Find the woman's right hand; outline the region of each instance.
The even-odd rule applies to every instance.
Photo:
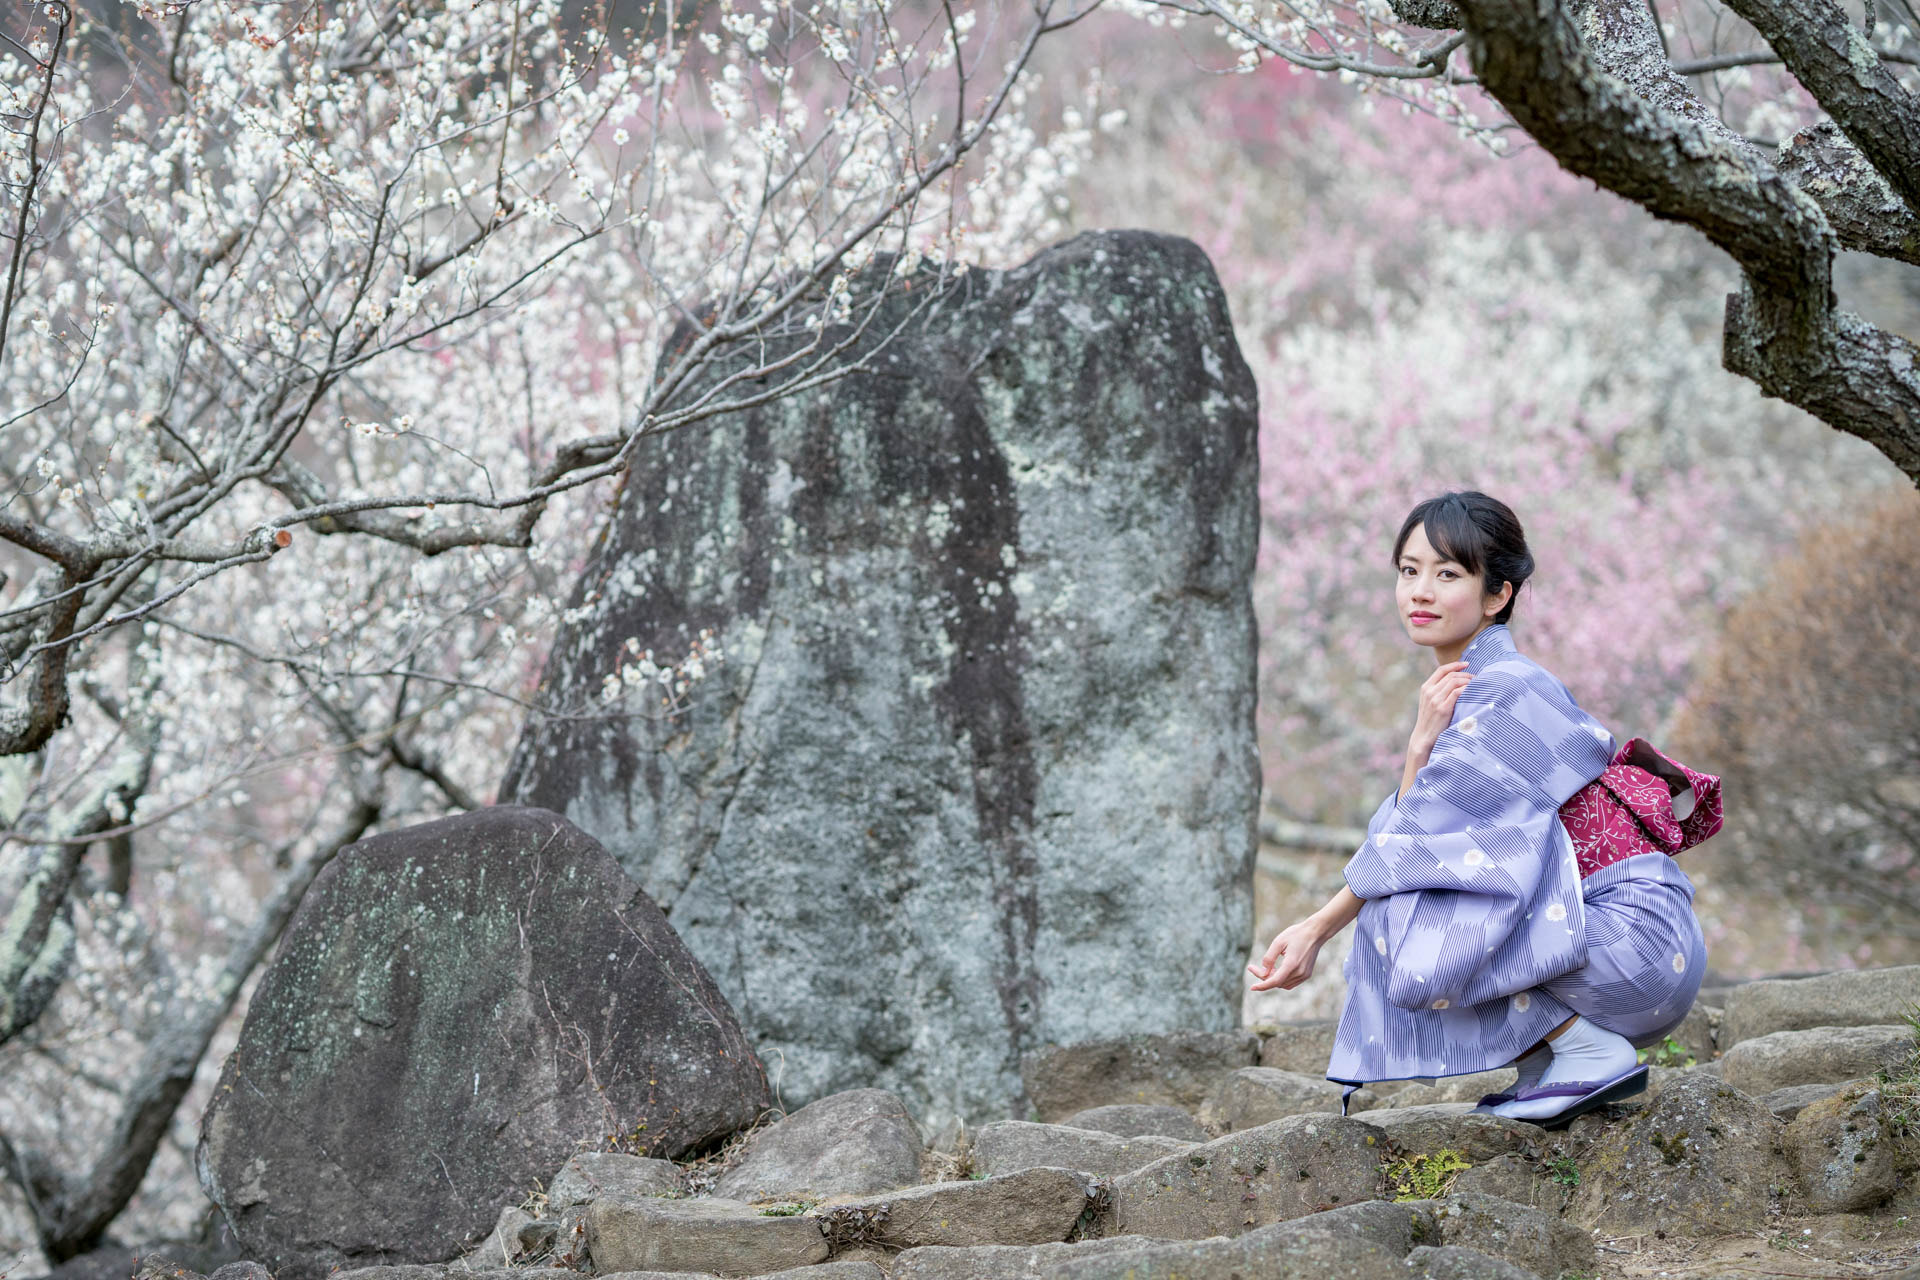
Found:
[[[1248,965],[1247,970],[1256,979],[1251,985],[1251,990],[1260,991],[1275,989],[1291,990],[1312,976],[1317,955],[1326,938],[1317,919],[1310,917],[1281,931],[1273,940],[1262,958]]]
[[[1419,692],[1416,724],[1409,741],[1408,760],[1415,770],[1424,766],[1438,737],[1450,724],[1455,704],[1472,677],[1465,660],[1440,665],[1423,683]]]

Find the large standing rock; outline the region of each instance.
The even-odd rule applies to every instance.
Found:
[[[1743,1041],[1779,1032],[1824,1027],[1898,1024],[1920,998],[1920,964],[1888,968],[1837,972],[1809,978],[1763,980],[1738,985],[1727,990],[1717,1032],[1718,1047],[1723,1051]]]
[[[714,1195],[748,1201],[779,1199],[818,1200],[840,1195],[859,1195],[918,1183],[923,1144],[912,1117],[897,1097],[879,1089],[856,1089],[817,1100],[753,1135],[738,1163],[715,1180]]]
[[[660,659],[682,654],[704,629],[727,655],[683,716],[537,717],[530,722],[500,794],[558,810],[598,836],[641,881],[733,1001],[764,1059],[783,1061],[782,1095],[803,1102],[857,1084],[898,1092],[932,1131],[953,1118],[1024,1115],[1018,1055],[1042,1043],[1237,1024],[1259,791],[1254,738],[1255,644],[1249,585],[1256,544],[1255,390],[1210,264],[1194,244],[1144,232],[1085,234],[1010,272],[973,271],[943,285],[930,273],[872,321],[866,342],[905,326],[862,372],[817,391],[649,440],[555,643],[544,686],[557,704],[595,707],[630,638]]]
[[[568,1160],[579,1142],[618,1133],[668,1157],[715,1141],[752,1120],[771,1101],[762,1071],[721,994],[648,898],[592,839],[552,812],[493,808],[370,838],[346,850],[315,880],[262,982],[205,1116],[197,1159],[201,1181],[251,1255],[288,1280],[324,1275],[332,1267],[450,1259],[492,1227],[499,1204],[516,1202]]]

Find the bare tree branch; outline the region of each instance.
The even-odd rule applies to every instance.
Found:
[[[316,877],[342,850],[356,841],[380,818],[377,788],[357,798],[349,813],[281,883],[262,907],[258,919],[234,945],[210,990],[170,1008],[164,1020],[165,1031],[148,1045],[123,1094],[120,1110],[99,1158],[82,1178],[62,1179],[43,1155],[17,1148],[0,1135],[0,1153],[11,1179],[26,1194],[41,1248],[52,1262],[63,1262],[97,1246],[110,1225],[138,1189],[211,1042],[252,972],[271,951]]]

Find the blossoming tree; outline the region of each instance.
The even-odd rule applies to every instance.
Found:
[[[129,7],[118,30],[55,0],[19,10],[1,39],[0,266],[0,1047],[23,1090],[0,1115],[0,1168],[26,1201],[43,1257],[56,1262],[94,1246],[140,1185],[221,1025],[320,868],[371,827],[481,803],[520,715],[670,715],[725,637],[680,655],[634,653],[593,707],[550,706],[535,686],[541,643],[597,513],[656,435],[849,374],[845,352],[910,265],[984,258],[1050,234],[1062,172],[1090,135],[1081,113],[1043,143],[1021,114],[1035,45],[1082,15],[1074,0],[930,7],[914,17],[871,2],[649,5],[629,30],[554,0],[358,0],[291,6],[235,0]],[[77,1103],[68,1087],[112,1061],[118,1078]]]
[[[1727,0],[1734,17],[1700,0],[1277,0],[1138,0],[1148,16],[1193,15],[1213,22],[1251,68],[1270,56],[1433,111],[1500,146],[1506,129],[1521,129],[1566,168],[1666,219],[1696,227],[1738,264],[1741,282],[1726,304],[1723,357],[1726,367],[1838,429],[1866,439],[1920,483],[1920,348],[1839,308],[1833,290],[1834,259],[1843,248],[1920,266],[1920,20],[1910,0],[1866,0],[1858,26],[1838,0]],[[1505,116],[1483,123],[1472,108],[1481,93]]]

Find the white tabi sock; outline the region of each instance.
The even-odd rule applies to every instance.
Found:
[[[1537,1085],[1542,1079],[1553,1059],[1553,1053],[1551,1044],[1542,1045],[1516,1059],[1512,1065],[1518,1070],[1518,1079],[1507,1091],[1516,1093]]]
[[[1583,1017],[1576,1017],[1572,1024],[1546,1046],[1551,1050],[1551,1060],[1538,1083],[1543,1086],[1579,1081],[1606,1082],[1624,1074],[1636,1065],[1637,1055],[1631,1043],[1623,1037],[1602,1028]],[[1494,1114],[1512,1118],[1541,1119],[1553,1116],[1566,1109],[1577,1100],[1568,1096],[1532,1100],[1515,1100],[1495,1107]],[[1518,1084],[1516,1090],[1529,1086]]]

